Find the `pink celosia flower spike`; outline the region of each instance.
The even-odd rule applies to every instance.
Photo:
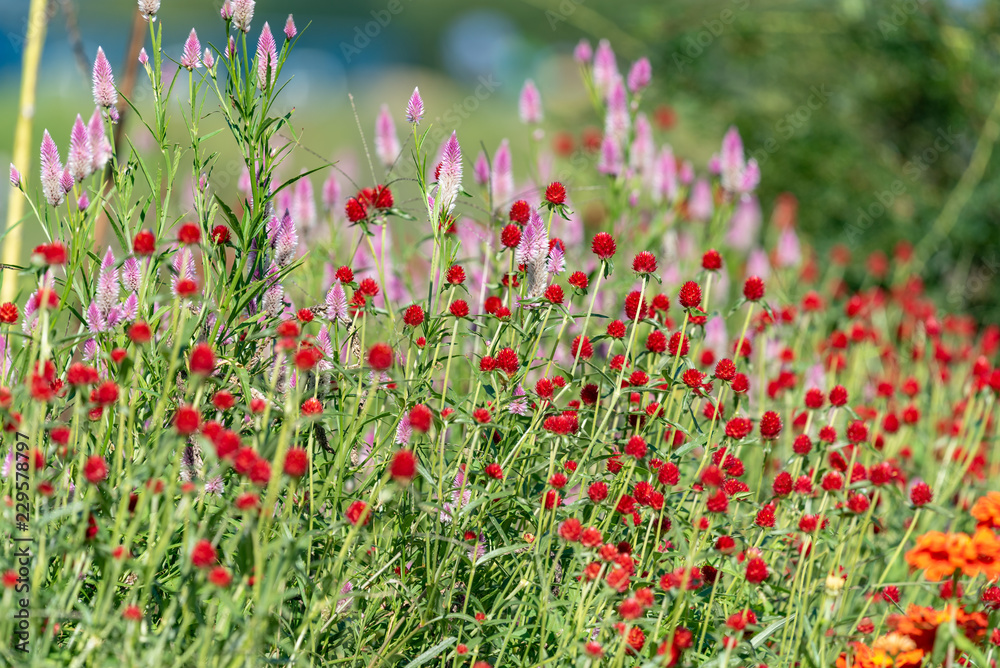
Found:
[[[57,146],[46,129],[43,135],[40,154],[41,163],[41,182],[44,196],[51,206],[57,206],[64,201],[64,193],[61,183],[63,170]]]
[[[492,182],[494,206],[505,207],[513,195],[514,185],[511,153],[508,140],[503,139],[494,155],[493,164]]]
[[[401,150],[396,130],[388,105],[383,104],[376,120],[375,137],[375,147],[377,156],[384,166],[388,168],[394,163]]]
[[[10,165],[10,180],[12,187],[16,188],[20,188],[21,184],[21,176],[19,172],[12,162]]]
[[[273,83],[276,77],[277,63],[277,47],[268,23],[266,21],[259,38],[257,49],[258,85],[262,90]]]
[[[284,29],[284,33],[288,41],[294,39],[297,34],[297,29],[292,15],[289,13]]]
[[[337,211],[340,197],[340,187],[335,174],[331,173],[324,183],[322,189],[322,198],[324,209],[328,212],[332,213]]]
[[[88,124],[88,132],[93,161],[93,171],[97,171],[104,168],[111,156],[111,145],[106,135],[99,108],[95,110]]]
[[[732,193],[748,193],[753,191],[758,185],[760,178],[759,166],[754,159],[747,161],[745,160],[743,144],[738,131],[735,127],[731,127],[724,136],[721,153],[719,157],[719,166],[720,178],[723,188]]]
[[[406,111],[406,117],[408,122],[412,124],[419,124],[424,114],[424,105],[418,89],[416,86],[407,104]]]
[[[138,57],[138,59],[141,65],[146,66],[148,63],[148,56],[144,48],[142,48]]]
[[[345,292],[340,281],[335,279],[326,297],[325,304],[327,309],[326,312],[327,319],[334,322],[338,321],[345,322],[349,321],[348,315],[347,300]]]
[[[608,40],[605,39],[600,41],[594,56],[593,67],[593,79],[595,87],[602,97],[606,96],[612,85],[619,76],[615,55]]]
[[[540,94],[536,86],[533,81],[529,79],[525,83],[520,94],[519,107],[520,118],[523,123],[530,124],[537,124],[542,121],[543,115]]]
[[[606,135],[603,139],[601,145],[601,157],[598,166],[598,171],[604,174],[613,176],[619,174],[623,168],[623,159],[621,147],[616,139],[610,135]]]
[[[82,117],[78,115],[72,129],[67,164],[67,168],[76,182],[81,182],[93,172],[93,155],[87,126],[83,122]]]
[[[155,21],[155,17],[159,10],[160,6],[160,0],[138,0],[138,8],[142,17],[148,21]]]
[[[593,50],[589,42],[585,39],[581,39],[581,40],[574,49],[574,58],[579,64],[584,65],[588,64],[593,56]]]
[[[245,33],[249,32],[255,9],[255,4],[254,0],[233,0],[232,7],[232,18],[234,26]]]
[[[222,5],[220,9],[220,17],[225,21],[230,21],[233,17],[233,6],[231,0],[225,0]]]
[[[476,184],[481,186],[489,183],[490,177],[490,171],[488,158],[484,152],[480,151],[474,164],[474,177]]]
[[[627,80],[629,91],[635,94],[648,86],[651,80],[652,73],[650,61],[644,56],[633,64],[628,74]]]
[[[116,105],[117,101],[117,92],[115,88],[112,68],[101,47],[99,47],[95,59],[93,69],[93,91],[95,103],[98,106],[107,108]]]
[[[631,124],[624,82],[618,77],[611,85],[607,97],[607,107],[605,123],[605,134],[612,136],[620,143],[626,142]]]
[[[201,56],[201,47],[195,29],[192,28],[186,41],[183,48],[182,56],[180,60],[180,65],[190,71],[201,66],[200,54]]]
[[[461,149],[454,131],[446,143],[442,154],[441,167],[438,182],[441,211],[448,215],[455,206],[457,197],[461,189],[462,171],[462,158]]]
[[[206,47],[203,54],[202,61],[206,68],[210,69],[214,66],[215,62],[214,55],[210,48]]]

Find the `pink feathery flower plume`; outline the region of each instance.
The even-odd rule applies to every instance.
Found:
[[[326,314],[327,319],[333,322],[340,321],[345,323],[349,321],[348,316],[347,300],[345,292],[340,281],[335,279],[331,287],[326,296],[325,304],[327,309]]]
[[[740,199],[731,217],[725,239],[727,245],[737,250],[748,251],[757,241],[762,219],[759,203],[755,197],[749,196]]]
[[[201,46],[194,28],[193,27],[184,45],[180,62],[180,66],[190,71],[201,66]]]
[[[538,124],[543,120],[543,115],[540,94],[532,79],[527,79],[521,91],[519,102],[519,113],[521,121],[526,124]]]
[[[235,56],[237,47],[234,38],[230,36],[224,53],[224,57],[231,60]]]
[[[619,143],[626,141],[630,130],[631,124],[627,101],[627,95],[623,81],[620,77],[611,84],[607,98],[607,108],[605,122],[605,134],[613,136]]]
[[[93,155],[87,126],[83,122],[82,117],[78,114],[71,133],[70,147],[67,162],[67,168],[76,182],[81,182],[93,172]]]
[[[147,51],[142,47],[138,56],[138,60],[141,65],[146,66],[149,61]]]
[[[424,105],[421,97],[419,93],[419,88],[415,87],[414,91],[408,101],[405,114],[408,122],[412,124],[419,124],[424,114]]]
[[[723,188],[732,193],[748,193],[753,191],[759,182],[760,176],[759,168],[755,159],[745,160],[743,144],[738,131],[735,127],[731,127],[724,136],[721,153],[719,157],[719,166],[720,178]]]
[[[584,65],[588,64],[591,60],[593,56],[593,50],[589,42],[585,39],[581,39],[580,41],[574,49],[574,58],[579,64]]]
[[[375,146],[377,157],[387,169],[393,165],[401,149],[396,130],[388,105],[383,104],[376,120],[375,135]]]
[[[595,87],[602,97],[606,96],[612,85],[620,76],[617,66],[615,55],[607,39],[602,39],[599,43],[596,51],[594,55],[593,68],[593,79]]]
[[[110,159],[112,149],[108,138],[105,132],[105,129],[99,107],[93,113],[88,124],[88,130],[89,140],[92,158],[92,167],[94,172],[98,171],[104,168]]]
[[[454,131],[446,143],[443,150],[438,181],[438,188],[440,204],[440,211],[446,214],[450,214],[454,207],[461,188],[462,174],[462,158],[461,149]]]
[[[503,139],[494,155],[492,169],[492,177],[493,199],[494,206],[505,207],[513,195],[514,187],[511,152],[508,140]]]
[[[148,21],[155,21],[155,16],[160,8],[160,0],[138,0],[138,8],[142,17]]]
[[[801,262],[802,256],[799,239],[794,229],[790,227],[782,231],[776,248],[775,257],[777,266],[781,268],[796,266]]]
[[[317,213],[312,182],[308,177],[301,178],[295,183],[291,209],[292,217],[301,227],[306,235],[313,231],[317,223]]]
[[[233,17],[233,6],[231,0],[224,0],[224,1],[220,9],[220,17],[225,21],[230,21]]]
[[[10,165],[10,182],[12,187],[17,188],[21,188],[21,177],[20,173],[12,162]]]
[[[232,5],[232,20],[235,27],[245,33],[249,32],[252,19],[254,15],[255,5],[254,0],[233,0]]]
[[[329,176],[324,182],[322,189],[322,200],[324,208],[327,213],[335,213],[339,210],[340,190],[339,182],[337,181],[335,173],[331,172]]]
[[[265,23],[258,41],[257,51],[258,85],[262,90],[272,83],[273,83],[276,77],[277,67],[277,47],[268,23]]]
[[[61,183],[63,168],[57,146],[46,129],[43,135],[40,152],[41,162],[41,182],[44,196],[50,205],[57,206],[63,202],[65,193]]]
[[[599,172],[611,176],[617,176],[623,169],[623,158],[621,148],[614,136],[606,134],[602,141],[600,149],[601,155],[597,168]]]
[[[202,61],[206,68],[211,69],[215,63],[215,59],[214,55],[209,47],[206,47],[203,52]]]
[[[645,56],[635,62],[630,69],[627,78],[628,90],[635,95],[650,84],[652,75],[652,71],[650,61]]]
[[[294,39],[297,34],[297,29],[292,14],[289,14],[284,29],[284,33],[288,41]]]
[[[476,184],[481,186],[489,183],[490,177],[490,168],[488,159],[486,155],[483,151],[480,151],[474,164],[473,173]]]
[[[275,264],[280,268],[288,265],[294,258],[298,244],[298,238],[294,221],[287,208],[277,228],[273,239],[274,255],[273,259]]]
[[[72,176],[66,168],[64,170],[60,178],[60,187],[62,188],[64,195],[69,193],[73,188],[75,182]]]
[[[713,205],[711,187],[707,180],[701,179],[697,181],[692,189],[689,201],[688,212],[691,219],[697,221],[706,221],[710,219],[713,211]]]
[[[412,426],[410,420],[409,413],[405,412],[401,417],[396,431],[395,442],[400,445],[408,445],[412,436]]]
[[[115,88],[113,73],[111,66],[104,53],[103,49],[99,47],[95,59],[93,69],[93,93],[96,106],[108,108],[117,104],[117,92]]]
[[[530,299],[540,297],[544,292],[547,286],[549,269],[547,261],[549,250],[549,239],[545,225],[537,210],[533,210],[528,222],[523,231],[521,241],[515,253],[515,261],[525,266],[528,281],[526,297]]]
[[[649,176],[652,169],[656,153],[651,124],[645,114],[640,113],[636,116],[634,137],[630,153],[630,162],[631,166],[639,169],[644,176]]]
[[[678,180],[676,160],[670,146],[666,145],[661,150],[654,163],[652,193],[653,200],[658,203],[665,199],[668,203],[672,203],[676,200],[678,192]]]
[[[321,371],[332,369],[332,364],[329,360],[333,360],[333,345],[327,328],[325,325],[320,328],[315,340],[316,347],[323,353],[323,357],[317,365],[317,369]]]
[[[101,308],[102,312],[107,313],[116,304],[119,294],[119,273],[115,265],[116,259],[111,248],[109,246],[103,260],[101,266],[101,272],[97,282],[96,299],[97,305]]]
[[[122,266],[121,277],[121,281],[126,290],[132,292],[138,292],[141,286],[141,265],[136,257],[132,256],[125,260]]]

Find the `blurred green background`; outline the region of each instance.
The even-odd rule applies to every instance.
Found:
[[[423,92],[431,121],[459,129],[470,160],[480,139],[491,154],[502,137],[511,137],[517,171],[529,168],[527,130],[517,122],[517,96],[525,78],[534,78],[541,88],[550,140],[559,129],[601,125],[580,84],[570,52],[579,39],[609,38],[623,68],[644,54],[653,62],[654,84],[643,105],[659,119],[657,141],[668,142],[702,171],[730,123],[740,128],[748,151],[762,163],[761,203],[767,218],[779,193],[790,192],[798,199],[799,232],[819,250],[821,262],[834,244],[848,244],[857,259],[880,250],[890,254],[900,240],[918,244],[928,234],[970,162],[977,143],[986,162],[981,178],[968,179],[970,197],[946,235],[930,240],[922,274],[953,310],[966,310],[982,322],[1000,322],[1000,157],[990,154],[995,135],[980,141],[1000,86],[998,2],[969,0],[671,0],[664,2],[589,0],[380,0],[362,2],[258,0],[253,34],[266,21],[279,28],[290,11],[301,29],[311,22],[285,72],[294,76],[282,102],[296,111],[305,145],[319,157],[359,155],[361,146],[347,94],[353,94],[369,141],[377,107],[389,102],[398,117],[414,84]],[[64,149],[75,113],[91,110],[90,81],[73,46],[78,41],[88,60],[101,44],[117,72],[122,72],[135,9],[133,0],[53,0],[34,133],[38,141],[47,126]],[[10,154],[28,0],[0,1],[0,114],[0,161]],[[206,44],[220,39],[219,0],[163,0],[164,45],[176,57],[192,25]],[[856,262],[851,281],[864,280],[864,262]],[[5,206],[10,189],[2,188],[0,206]],[[37,155],[29,177],[36,183]]]

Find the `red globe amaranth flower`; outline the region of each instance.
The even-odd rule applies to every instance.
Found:
[[[217,556],[216,551],[211,542],[205,539],[197,541],[191,553],[191,562],[193,566],[204,569],[213,566],[216,562]]]
[[[211,235],[212,241],[217,245],[222,245],[228,243],[232,237],[229,228],[224,225],[218,225],[213,228]]]
[[[449,284],[454,285],[460,285],[464,283],[466,279],[466,275],[464,269],[459,265],[452,265],[447,272],[446,279]]]
[[[684,309],[691,309],[699,307],[702,297],[701,287],[695,281],[687,281],[681,288],[679,294],[679,302]]]
[[[561,287],[557,284],[554,284],[547,287],[543,295],[546,300],[553,304],[558,305],[562,304],[564,300],[564,293]]]
[[[143,614],[139,606],[133,604],[126,606],[122,613],[123,620],[131,621],[141,621],[143,618]]]
[[[929,503],[933,500],[933,494],[931,488],[926,482],[918,481],[913,486],[910,491],[910,500],[913,505],[918,507],[923,506]]]
[[[178,432],[183,435],[191,434],[197,431],[200,425],[201,417],[199,411],[192,406],[182,406],[177,409],[174,420],[174,425]]]
[[[178,230],[178,240],[181,244],[188,245],[199,243],[201,236],[201,231],[199,226],[195,223],[183,223]]]
[[[571,542],[577,542],[580,540],[583,530],[582,526],[579,520],[575,518],[569,518],[560,524],[558,531],[560,537],[565,540]]]
[[[840,385],[838,385],[830,390],[829,399],[832,406],[839,407],[846,405],[848,398],[847,389]]]
[[[423,433],[428,432],[431,428],[433,417],[431,410],[426,406],[422,404],[416,404],[410,411],[409,415],[411,427],[417,431]]]
[[[0,323],[5,324],[12,324],[17,321],[19,314],[17,306],[13,303],[7,302],[0,306]]]
[[[571,347],[571,354],[573,358],[590,359],[593,355],[593,348],[588,337],[584,336],[581,338],[579,334],[573,341]]]
[[[191,297],[198,293],[199,288],[196,282],[190,279],[183,279],[178,281],[175,287],[178,296],[183,297]]]
[[[642,251],[634,257],[632,266],[634,272],[642,275],[654,273],[657,268],[657,264],[655,256],[651,253],[647,251]]]
[[[547,186],[545,193],[545,200],[550,204],[556,206],[564,205],[566,201],[566,188],[559,182],[552,182]]]
[[[216,361],[212,347],[207,343],[199,343],[192,349],[189,361],[189,370],[194,374],[208,376],[214,372]]]
[[[86,461],[84,467],[84,476],[91,484],[98,484],[107,478],[108,472],[108,467],[104,460],[98,455],[92,455]]]
[[[347,266],[342,266],[337,269],[335,276],[336,275],[337,280],[346,285],[354,282],[354,274],[352,269]]]
[[[228,587],[232,581],[232,577],[229,571],[223,566],[217,566],[209,572],[208,579],[210,583],[218,587],[223,588]]]
[[[308,455],[305,449],[298,447],[292,447],[287,451],[284,462],[283,469],[285,474],[294,477],[301,477],[307,472],[309,465]]]
[[[367,216],[367,206],[360,201],[356,197],[352,197],[347,200],[345,207],[345,212],[349,222],[354,223],[364,220]]]
[[[501,233],[501,243],[507,248],[517,248],[520,243],[522,235],[521,229],[518,225],[511,223],[504,227]]]
[[[421,306],[416,304],[413,304],[406,309],[403,320],[405,325],[411,327],[416,327],[424,322],[424,312]]]
[[[711,249],[703,255],[702,264],[703,269],[711,271],[716,271],[721,269],[722,265],[722,259],[719,253],[715,249]]]
[[[302,415],[307,416],[320,415],[323,411],[323,405],[315,398],[311,398],[302,403],[301,410]],[[259,404],[260,410],[255,412],[262,412],[264,408],[264,403],[261,399],[261,403]],[[251,404],[251,408],[253,409],[253,404]]]
[[[358,525],[360,522],[362,526],[369,524],[371,520],[371,513],[366,503],[362,501],[354,501],[349,507],[345,514],[346,519],[353,525]]]
[[[764,283],[762,279],[758,276],[750,276],[745,282],[743,290],[744,297],[748,300],[754,302],[761,300],[764,296],[765,292]]]
[[[595,255],[602,260],[607,260],[614,256],[617,249],[616,242],[610,234],[603,232],[599,232],[594,238],[592,242],[592,250]]]
[[[584,291],[588,288],[589,282],[587,275],[580,271],[573,272],[568,279],[568,283],[576,289]]]
[[[389,471],[392,478],[397,482],[403,484],[409,483],[415,476],[417,472],[417,461],[415,456],[411,451],[403,449],[396,452],[390,464]]]
[[[512,348],[507,347],[500,350],[494,359],[495,367],[506,373],[509,376],[516,374],[520,366],[518,355]]]
[[[156,242],[154,234],[148,230],[140,230],[135,236],[133,240],[133,251],[136,255],[143,256],[152,255],[155,251]]]
[[[464,300],[459,299],[454,301],[449,308],[450,313],[457,318],[463,318],[469,315],[469,308],[467,304]]]
[[[370,367],[374,370],[379,372],[388,370],[393,365],[394,359],[394,354],[392,349],[387,343],[376,343],[369,349],[368,356],[368,362]]]
[[[745,574],[746,581],[752,584],[760,584],[769,577],[769,571],[767,565],[760,557],[755,557],[750,559],[747,563]]]
[[[777,438],[782,429],[782,422],[778,414],[773,411],[767,411],[761,417],[759,426],[761,437],[767,440],[772,440]]]
[[[522,225],[526,224],[530,218],[531,212],[530,206],[525,200],[517,200],[512,204],[509,214],[509,219],[514,222],[518,223]]]

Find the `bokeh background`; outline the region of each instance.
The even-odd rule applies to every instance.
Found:
[[[992,151],[1000,129],[997,96],[1000,85],[1000,2],[983,0],[475,0],[385,0],[363,1],[258,0],[254,33],[266,20],[279,29],[290,11],[305,32],[285,71],[294,77],[281,98],[301,129],[301,168],[336,157],[349,173],[363,149],[348,95],[352,94],[369,141],[377,109],[385,102],[400,113],[414,84],[422,88],[431,122],[459,130],[470,157],[472,137],[491,153],[502,138],[511,137],[518,170],[528,170],[530,140],[517,118],[517,97],[524,79],[533,78],[542,90],[548,141],[566,141],[559,129],[570,129],[576,143],[587,126],[601,126],[579,80],[570,52],[579,39],[609,38],[623,66],[644,54],[653,62],[654,84],[643,105],[656,121],[657,139],[694,161],[701,172],[729,124],[739,127],[748,151],[762,163],[761,203],[767,220],[782,192],[797,198],[799,233],[819,250],[821,261],[835,244],[847,244],[857,259],[850,281],[865,279],[865,257],[907,241],[928,252],[919,262],[927,285],[940,293],[950,309],[968,311],[982,322],[1000,322],[1000,151]],[[103,46],[119,76],[124,70],[136,6],[132,0],[52,0],[34,129],[35,147],[46,127],[64,148],[75,113],[92,109],[89,66],[98,45]],[[0,0],[0,165],[10,156],[28,0]],[[196,27],[204,45],[220,38],[219,0],[163,0],[164,45],[177,58],[190,27]],[[940,225],[939,217],[948,200],[963,204],[953,224]],[[147,91],[141,74],[134,94],[140,106]],[[4,209],[11,190],[0,187],[0,208]],[[975,154],[983,170],[967,170]],[[947,231],[921,244],[932,229]],[[37,241],[28,226],[25,248]],[[37,155],[29,178],[37,184]]]

